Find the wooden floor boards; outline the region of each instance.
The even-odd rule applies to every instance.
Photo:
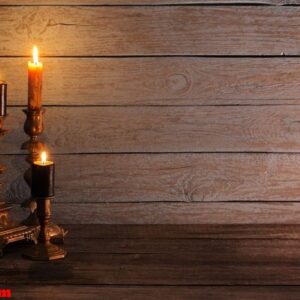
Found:
[[[65,260],[46,263],[28,261],[20,257],[22,250],[29,245],[7,247],[6,256],[0,260],[0,288],[11,288],[14,299],[265,299],[300,299],[300,225],[138,225],[69,225],[70,232],[65,245],[69,253]]]

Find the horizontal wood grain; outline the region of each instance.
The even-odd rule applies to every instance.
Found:
[[[223,106],[214,107],[210,106],[196,107],[156,107],[53,107],[47,109],[45,117],[46,126],[44,139],[52,153],[85,153],[164,152],[278,152],[300,152],[300,106],[267,106],[263,107],[247,106]],[[6,127],[12,131],[2,139],[0,154],[25,153],[18,148],[27,139],[22,129],[25,117],[20,107],[9,109],[9,116],[6,121]]]
[[[264,231],[266,226],[240,225],[232,226],[232,238],[215,239],[216,235],[221,236],[225,228],[206,225],[189,226],[185,225],[172,226],[172,238],[162,234],[171,226],[158,225],[154,226],[117,226],[120,236],[116,235],[116,226],[90,225],[70,226],[72,236],[68,236],[65,246],[69,253],[66,259],[58,262],[51,263],[20,260],[20,254],[31,245],[12,245],[6,248],[5,257],[1,263],[0,272],[1,288],[11,288],[14,299],[50,299],[50,295],[59,299],[75,299],[80,298],[99,299],[99,295],[106,299],[206,299],[292,299],[298,299],[299,286],[299,240],[260,239],[260,233]],[[208,238],[200,238],[196,236],[186,239],[181,238],[182,232],[206,232]],[[87,234],[102,232],[111,232],[111,236],[92,237],[82,236],[83,231]],[[254,239],[246,240],[240,233],[245,230],[252,233]],[[144,233],[137,238],[131,239],[137,232]],[[291,231],[298,230],[296,226],[289,226]]]
[[[47,108],[45,138],[51,153],[57,154],[57,195],[53,202],[53,219],[58,223],[121,224],[239,224],[291,224],[300,222],[299,158],[297,154],[236,154],[223,152],[299,152],[299,108],[295,104],[299,104],[299,58],[247,58],[241,56],[288,55],[300,55],[299,7],[167,5],[163,2],[141,3],[110,7],[103,3],[60,3],[68,6],[31,6],[39,3],[28,3],[23,6],[7,6],[0,1],[0,55],[0,78],[9,81],[10,105],[24,105],[26,101],[26,63],[33,43],[39,44],[45,67],[45,104],[64,106]],[[16,220],[22,220],[28,213],[17,206],[30,194],[21,176],[27,167],[23,156],[11,155],[23,153],[18,147],[27,139],[22,130],[24,118],[20,107],[13,107],[5,124],[12,132],[2,140],[0,153],[8,168],[2,177],[6,188],[4,196],[13,203]],[[100,259],[108,259],[115,268],[104,281],[97,281],[98,268],[102,270],[104,265],[99,263],[90,272],[85,269],[90,260],[78,262],[74,270],[66,264],[62,277],[68,284],[112,284],[121,261],[105,254]],[[227,268],[235,275],[227,280],[217,278],[217,284],[225,284],[229,282],[278,284],[277,278],[270,276],[276,272],[270,259],[265,267],[267,277],[263,279],[258,272],[249,277],[253,269],[252,261],[246,259],[242,268],[225,265],[232,258],[212,271],[212,278]],[[162,284],[204,284],[212,283],[205,272],[194,281],[193,272],[187,268],[188,279],[180,283],[178,271],[171,266],[167,271],[168,280]],[[143,268],[131,282],[124,276],[119,278],[119,284],[134,284],[137,277],[139,284],[156,284],[157,268],[148,273]],[[286,261],[281,261],[283,273],[287,272],[293,260],[288,257]],[[285,284],[298,284],[298,277],[287,276]],[[197,258],[185,261],[187,265],[201,263]],[[171,265],[182,257],[168,257]],[[238,56],[233,58],[201,57],[200,56],[227,56]],[[251,106],[203,106],[204,105],[235,105],[245,104]],[[24,283],[26,278],[20,275],[15,282]],[[144,244],[134,244],[135,249],[143,250]],[[155,265],[158,260],[154,254],[149,260]],[[245,253],[252,247],[247,244],[240,252]],[[32,281],[43,282],[45,278],[36,277]],[[275,1],[267,4],[295,4]],[[180,248],[176,243],[168,245],[173,249]],[[78,279],[72,281],[68,271]],[[84,245],[96,248],[92,242]],[[167,4],[184,4],[179,1]],[[222,152],[207,154],[200,152]],[[109,5],[125,4],[116,2]],[[70,260],[80,257],[73,255]]]
[[[200,225],[194,224],[185,225],[167,224],[163,225],[159,224],[144,225],[106,224],[87,224],[83,225],[73,224],[65,224],[64,228],[68,230],[68,239],[115,239],[113,240],[124,239],[153,239],[157,240],[170,239],[177,239],[179,240],[192,239],[196,240],[201,239],[209,239],[213,240],[224,239],[233,240],[238,239],[273,240],[271,239],[282,240],[299,240],[300,236],[300,224],[250,224],[252,225],[242,224],[235,225],[229,224],[204,224]]]
[[[156,58],[42,58],[44,65],[44,104],[49,105],[216,105],[245,104],[249,105],[264,104],[300,104],[300,88],[299,84],[300,72],[300,58],[226,58],[176,57],[158,57]],[[0,80],[6,80],[9,85],[9,105],[25,105],[27,100],[27,58],[0,58]]]
[[[299,0],[64,0],[62,1],[56,0],[0,0],[0,5],[107,5],[111,6],[118,5],[161,5],[196,4],[255,4],[278,5],[297,5],[300,3]]]
[[[91,238],[71,238],[68,236],[65,243],[66,247],[71,252],[108,254],[112,253],[117,254],[150,254],[157,253],[166,254],[179,252],[188,254],[202,253],[202,257],[206,258],[207,262],[211,262],[215,259],[210,254],[211,249],[215,249],[219,247],[223,249],[227,249],[234,248],[236,252],[241,253],[245,258],[247,255],[247,249],[251,249],[257,246],[258,240],[254,239],[216,239],[210,238],[210,240],[193,238],[189,239],[165,238],[153,238],[151,239],[147,238],[146,233],[144,238],[137,239],[117,238],[108,238],[104,240]],[[259,239],[260,248],[256,252],[256,257],[262,257],[266,252],[270,252],[274,256],[280,256],[286,248],[285,259],[291,259],[299,251],[300,241],[295,239],[291,240],[287,239],[276,241],[273,239]],[[228,253],[225,251],[223,256],[219,256],[219,261],[226,261],[228,258]],[[91,230],[96,230],[96,226]]]
[[[63,202],[161,202],[165,201],[190,203],[191,202],[246,201],[300,201],[300,155],[252,154],[173,154],[151,155],[136,154],[128,155],[107,155],[61,155],[53,157],[56,163],[56,202]],[[15,203],[21,203],[23,199],[29,196],[29,191],[23,180],[22,175],[27,166],[22,156],[0,156],[1,161],[6,164],[7,169],[1,177],[4,186],[6,198]]]
[[[235,285],[299,285],[300,279],[300,268],[298,263],[300,256],[297,246],[291,247],[292,243],[288,243],[284,246],[279,246],[275,239],[266,249],[259,245],[261,241],[249,245],[248,241],[237,241],[224,245],[224,240],[220,240],[214,244],[208,241],[206,247],[192,253],[180,250],[164,253],[113,253],[114,247],[110,253],[95,253],[95,246],[86,253],[80,251],[85,245],[70,250],[68,256],[65,260],[50,264],[46,262],[34,262],[20,258],[21,247],[18,251],[8,253],[1,263],[0,281],[7,285],[14,284],[27,284],[29,279],[31,284],[44,285],[50,283],[54,285],[64,284],[113,285]],[[98,240],[97,244],[105,242],[105,240]]]
[[[258,238],[246,239],[239,235],[240,230],[239,226],[243,228],[248,228],[249,232],[251,229],[254,237],[256,233],[253,232],[256,229],[260,231],[260,225],[234,225],[230,226],[235,229],[232,239],[225,237],[221,239],[215,238],[212,232],[213,230],[220,235],[222,234],[222,228],[216,229],[216,226],[209,225],[137,225],[125,226],[125,230],[120,230],[121,225],[111,225],[112,237],[92,237],[86,232],[90,230],[96,233],[101,230],[102,226],[108,227],[108,225],[80,225],[74,226],[70,225],[62,227],[69,230],[65,242],[65,246],[70,253],[95,254],[154,254],[183,253],[190,254],[201,253],[202,259],[206,258],[206,262],[213,262],[214,257],[210,255],[210,250],[220,248],[227,249],[234,248],[237,253],[240,253],[240,257],[249,260],[249,256],[245,250],[255,248],[259,242],[259,248],[256,249],[256,257],[260,258],[267,252],[271,252],[274,258],[280,255],[287,249],[284,259],[288,260],[297,255],[300,244],[299,239],[284,239],[280,240],[274,239],[261,239],[258,233]],[[185,230],[184,227],[193,227],[197,232],[204,231],[202,227],[209,229],[206,234],[207,238],[199,238],[195,236],[188,238],[167,237],[156,231],[149,236],[147,230],[151,230],[151,226],[157,227],[162,231],[171,226],[173,227],[173,235],[178,230],[179,235]],[[226,250],[223,255],[218,255],[218,260],[223,262],[230,258]],[[138,238],[132,238],[132,235],[138,231],[142,233],[145,226],[146,231]],[[113,231],[116,226],[119,226],[119,232],[121,236],[117,236]],[[85,236],[80,235],[85,228]],[[288,226],[294,231],[293,225]],[[263,230],[266,225],[262,225]],[[8,249],[9,254],[12,249]]]
[[[300,8],[292,7],[227,7],[200,6],[120,7],[21,7],[12,7],[2,6],[0,10],[0,44],[5,44],[0,49],[0,56],[17,56],[30,55],[32,44],[39,44],[42,55],[51,56],[103,56],[163,55],[300,55],[300,21],[298,17]]]
[[[79,204],[73,205],[56,203],[53,210],[54,217],[58,222],[65,223],[76,223],[83,224],[88,223],[99,224],[259,224],[263,223],[274,224],[299,224],[300,220],[300,203],[199,203],[115,203]]]
[[[300,224],[300,203],[272,203],[265,202],[261,203],[251,202],[228,202],[209,203],[205,202],[199,203],[170,203],[166,202],[134,203],[84,203],[87,201],[82,197],[82,203],[64,203],[57,197],[52,206],[52,218],[56,223],[81,224]],[[28,215],[28,211],[15,204],[11,215],[17,220],[24,220]]]
[[[87,285],[53,285],[49,284],[39,285],[14,285],[10,284],[10,287],[6,287],[12,290],[12,295],[11,299],[36,300],[41,300],[39,299],[48,300],[52,299],[65,300],[84,299],[95,300],[99,300],[99,295],[106,297],[114,297],[122,295],[122,288],[118,289],[119,288],[112,289],[104,287],[99,286]],[[128,291],[124,289],[125,293],[130,293],[130,288]],[[111,299],[118,299],[116,298],[108,298]]]
[[[124,300],[155,300],[159,299],[170,300],[178,300],[182,299],[197,300],[201,299],[210,300],[219,300],[236,299],[251,300],[255,299],[260,300],[280,300],[284,299],[295,300],[299,299],[300,288],[296,286],[257,286],[253,287],[249,286],[177,286],[170,287],[166,286],[95,286],[84,285],[80,286],[64,285],[8,285],[14,291],[12,299],[16,299],[21,298],[25,300],[48,300],[57,299],[72,300],[80,296],[83,300],[85,295],[90,300],[98,300],[100,294],[103,299],[120,300],[120,296]]]

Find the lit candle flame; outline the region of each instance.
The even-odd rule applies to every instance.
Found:
[[[35,45],[33,48],[33,61],[35,65],[36,63],[36,66],[39,62],[39,52],[37,47]]]
[[[46,152],[42,152],[41,155],[41,160],[42,164],[45,164],[47,160],[47,153]]]

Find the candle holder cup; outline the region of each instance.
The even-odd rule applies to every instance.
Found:
[[[40,229],[38,239],[38,244],[33,246],[24,252],[23,256],[28,259],[40,261],[45,261],[61,259],[65,257],[67,253],[64,249],[50,242],[50,237],[51,239],[49,228],[49,224],[51,213],[51,197],[41,197],[35,198],[37,205],[37,215],[40,225]]]
[[[43,118],[45,111],[44,109],[38,109],[32,110],[24,109],[23,111],[26,115],[26,119],[24,125],[24,130],[26,134],[30,137],[30,139],[24,143],[23,143],[21,148],[28,151],[29,153],[27,157],[27,161],[31,164],[34,161],[38,159],[39,155],[39,153],[45,149],[45,144],[42,142],[38,140],[38,136],[42,134],[44,129],[44,125]]]

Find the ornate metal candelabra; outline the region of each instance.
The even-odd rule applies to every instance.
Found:
[[[41,108],[42,109],[25,109],[23,110],[26,115],[26,120],[24,126],[24,130],[26,134],[31,138],[22,145],[21,149],[29,151],[26,160],[30,165],[30,168],[26,170],[24,174],[24,178],[29,187],[31,188],[32,176],[32,166],[33,162],[37,160],[41,152],[46,148],[44,143],[39,140],[39,136],[43,133],[44,127],[44,123],[43,121],[44,117],[45,109]],[[25,200],[22,204],[23,207],[28,207],[30,210],[30,214],[28,218],[22,222],[23,224],[29,226],[39,226],[41,220],[38,216],[37,211],[37,200],[31,197],[29,199]],[[48,223],[46,229],[49,234],[49,236],[53,241],[62,242],[64,241],[64,238],[67,233],[64,229],[57,225],[52,223]]]
[[[28,226],[21,224],[16,223],[11,220],[9,216],[10,211],[12,207],[8,205],[3,201],[0,201],[0,256],[2,256],[4,247],[8,244],[14,242],[22,240],[29,240],[37,242],[38,230],[37,226]],[[3,123],[5,117],[0,117],[0,137],[4,136],[7,131],[3,129]],[[4,171],[4,167],[0,165],[0,175]]]
[[[45,150],[45,144],[39,140],[39,136],[43,133],[44,127],[43,119],[45,111],[42,107],[42,85],[43,65],[39,60],[38,53],[38,49],[35,45],[33,48],[33,61],[28,61],[28,108],[23,110],[26,115],[24,129],[25,133],[29,136],[29,140],[22,144],[21,149],[27,150],[28,154],[26,160],[31,166],[25,171],[24,176],[25,181],[31,190],[31,197],[23,202],[22,206],[30,209],[30,216],[19,225],[15,225],[9,221],[9,210],[12,208],[0,201],[0,255],[4,246],[9,242],[21,239],[31,239],[39,243],[39,250],[38,254],[32,252],[27,256],[33,259],[43,258],[52,259],[64,257],[66,253],[60,247],[51,244],[50,240],[63,242],[66,231],[57,225],[49,222],[50,218],[50,197],[54,196],[54,172],[52,174],[53,190],[52,194],[35,194],[33,189],[42,187],[39,182],[33,181],[41,175],[36,176],[36,170],[35,166],[42,151]],[[0,81],[0,136],[6,132],[3,129],[3,117],[6,116],[7,100],[7,84]],[[0,175],[4,168],[0,166]],[[40,250],[45,249],[44,254]],[[52,161],[53,167],[54,170],[54,164]],[[51,182],[49,181],[49,187]]]

